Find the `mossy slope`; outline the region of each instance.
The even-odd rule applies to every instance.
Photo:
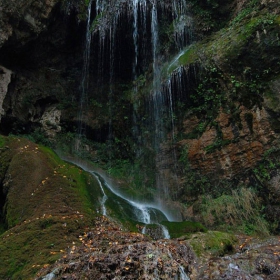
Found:
[[[99,207],[100,191],[97,183],[93,177],[76,167],[66,163],[59,159],[51,150],[34,144],[25,139],[13,138],[6,138],[5,143],[5,148],[1,150],[1,165],[1,169],[2,195],[5,199],[4,213],[6,230],[0,237],[0,252],[2,260],[0,264],[0,279],[30,279],[43,266],[48,265],[58,259],[67,247],[79,242],[79,237],[92,223],[92,219],[96,214],[95,210]]]

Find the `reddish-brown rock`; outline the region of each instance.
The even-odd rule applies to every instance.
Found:
[[[218,136],[216,127],[207,127],[206,131],[197,139],[186,139],[180,142],[180,145],[188,148],[188,159],[193,169],[198,169],[205,174],[217,174],[223,178],[230,178],[251,168],[253,168],[262,157],[265,151],[272,147],[276,136],[270,125],[268,112],[264,109],[255,108],[252,110],[247,109],[241,105],[240,110],[240,119],[238,124],[231,119],[231,115],[225,113],[221,111],[215,121],[219,127],[220,131]],[[194,127],[194,118],[184,122],[186,134]],[[197,126],[199,121],[196,121]]]

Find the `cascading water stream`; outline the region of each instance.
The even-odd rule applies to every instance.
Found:
[[[101,202],[101,207],[103,215],[107,216],[107,212],[105,204],[109,198],[106,194],[107,190],[115,195],[115,196],[129,204],[133,212],[131,213],[135,220],[144,224],[158,224],[162,229],[162,237],[167,239],[170,238],[167,228],[160,224],[160,221],[164,220],[167,221],[174,221],[176,217],[173,217],[171,213],[167,212],[155,203],[147,203],[134,201],[123,194],[115,187],[109,178],[105,174],[101,174],[101,171],[93,170],[91,165],[79,159],[78,160],[71,157],[65,157],[61,156],[62,159],[75,165],[88,172],[97,179],[100,188],[103,195]]]
[[[143,60],[143,55],[141,56],[141,51],[146,48],[144,41],[144,37],[146,36],[147,20],[146,16],[147,12],[147,0],[132,0],[129,3],[132,9],[133,13],[132,12],[133,18],[133,34],[134,56],[133,69],[132,69],[134,85],[133,86],[133,100],[134,98],[133,107],[133,111],[132,115],[133,121],[132,130],[132,134],[135,140],[135,143],[138,147],[141,140],[141,135],[140,130],[138,126],[138,120],[137,113],[139,106],[139,101],[137,101],[138,90],[138,86],[137,79],[138,78],[140,65],[139,60],[141,58],[141,63],[143,63],[142,58]],[[136,148],[136,156],[139,156],[141,153],[141,149]],[[141,46],[140,43],[140,37],[142,34],[141,41]]]
[[[156,176],[156,185],[158,190],[159,198],[160,199],[164,200],[169,198],[169,184],[167,183],[166,176],[167,171],[165,166],[168,161],[168,151],[170,148],[164,143],[167,138],[166,118],[170,120],[171,134],[172,132],[171,150],[173,150],[173,159],[176,164],[177,159],[175,151],[173,147],[175,142],[175,126],[174,121],[173,94],[171,79],[168,79],[165,89],[161,86],[161,68],[159,54],[160,45],[159,38],[159,30],[158,7],[157,0],[152,1],[151,20],[151,30],[153,61],[153,89],[151,101],[152,101],[151,111],[153,112],[153,117],[152,115],[154,130],[154,147],[156,155],[155,159],[157,171]],[[185,0],[174,0],[172,3],[172,11],[174,30],[177,30],[174,35],[177,47],[181,50],[185,43],[187,42],[186,37],[186,26],[184,23],[187,7]],[[178,178],[175,170],[175,174],[174,178]],[[179,28],[175,29],[175,24]],[[181,56],[181,51],[180,54],[177,59]]]
[[[148,203],[135,202],[119,192],[109,184],[105,179],[105,184],[108,189],[117,196],[128,202],[128,203],[134,207],[134,213],[135,213],[137,217],[139,222],[141,222],[145,224],[155,223],[158,221],[153,221],[152,217],[151,217],[153,213],[153,209],[155,209],[158,211],[162,212],[162,213],[166,218],[169,221],[173,220],[169,213],[165,212],[164,210],[159,208],[156,204]]]
[[[158,11],[163,7],[164,3],[157,0],[129,0],[128,3],[130,12],[133,19],[133,31],[134,59],[132,63],[133,80],[136,81],[138,77],[141,73],[143,60],[151,58],[146,54],[152,51],[153,83],[153,87],[150,100],[150,111],[153,112],[151,117],[153,125],[154,139],[154,147],[156,154],[156,164],[167,160],[166,152],[162,147],[167,135],[166,129],[163,117],[169,115],[172,131],[172,144],[175,144],[174,100],[174,94],[172,84],[172,76],[167,81],[166,91],[164,91],[161,85],[161,77],[159,27],[159,18],[162,13]],[[104,20],[104,26],[97,26],[99,41],[98,74],[99,83],[103,88],[103,75],[105,71],[106,62],[105,60],[109,58],[108,68],[110,68],[108,78],[109,90],[107,89],[109,109],[108,110],[109,127],[108,138],[110,144],[113,139],[113,112],[112,108],[114,89],[114,84],[117,80],[117,76],[114,72],[117,64],[116,51],[116,46],[118,42],[116,35],[120,21],[122,10],[110,15],[110,21]],[[105,187],[109,189],[118,196],[125,200],[133,207],[138,220],[146,224],[153,222],[151,218],[151,212],[155,209],[162,211],[169,221],[179,220],[163,211],[164,207],[160,204],[169,197],[169,187],[163,173],[157,172],[156,177],[158,193],[158,200],[153,204],[148,204],[136,202],[123,196],[119,193],[107,183]],[[86,41],[84,56],[84,62],[81,85],[82,91],[79,114],[78,142],[76,140],[76,149],[78,149],[80,140],[86,128],[82,126],[86,123],[84,114],[87,101],[89,63],[90,59],[90,47],[91,37],[90,24],[92,0],[90,0],[88,7]],[[186,19],[186,0],[173,0],[172,5],[172,15],[178,31],[175,35],[177,45],[180,51],[187,41],[185,18]],[[102,16],[107,14],[107,5],[109,5],[109,1],[96,0],[96,20],[102,19]],[[101,204],[103,216],[107,214],[105,204],[107,197],[101,181],[92,173],[98,179],[103,195]],[[151,45],[145,44],[145,35],[151,35]],[[136,82],[133,90],[137,100],[138,88]],[[136,101],[134,104],[134,113],[138,109]],[[142,133],[136,129],[137,125],[134,125],[136,134]],[[136,115],[133,115],[134,123],[137,123]],[[111,156],[111,145],[109,145],[109,158]],[[176,155],[174,149],[174,158],[176,163]],[[181,52],[176,60],[183,54]],[[164,233],[167,239],[168,234]],[[149,19],[150,23],[146,24]]]
[[[105,5],[107,5],[107,1],[101,0],[96,0],[96,15],[98,15],[102,13],[103,13],[103,12],[105,9]]]
[[[172,254],[168,249],[168,254],[171,260],[172,258],[174,261],[178,266],[179,271],[180,275],[180,280],[190,280],[190,279],[186,273],[183,266],[179,263],[178,263],[176,259],[173,258]],[[177,279],[177,278],[178,277],[174,278]]]
[[[84,53],[83,60],[84,58],[83,65],[82,74],[81,87],[80,104],[78,114],[77,135],[77,137],[75,143],[75,150],[78,151],[80,146],[80,142],[82,137],[85,132],[85,127],[86,119],[85,114],[88,101],[87,101],[89,76],[90,53],[91,41],[91,32],[90,28],[91,18],[91,14],[92,0],[90,0],[88,6],[87,13],[87,17],[86,36]]]
[[[133,19],[134,17],[133,26],[134,30],[133,31],[133,37],[134,47],[135,55],[135,59],[133,67],[133,71],[134,81],[136,78],[136,70],[138,63],[138,47],[139,49],[138,42],[138,14],[139,0],[133,0]]]
[[[186,274],[184,269],[182,265],[179,265],[180,276],[180,280],[190,280],[190,279],[187,274]]]
[[[165,239],[170,239],[170,235],[168,229],[163,225],[159,224],[159,225],[161,228],[163,235]]]
[[[158,25],[157,7],[157,3],[155,0],[153,3],[151,14],[152,47],[153,59],[153,90],[152,94],[153,116],[154,120],[155,136],[154,145],[155,149],[158,149],[157,144],[159,144],[163,138],[163,132],[161,116],[161,110],[163,103],[162,95],[160,91],[160,71],[158,57],[159,42]]]
[[[142,203],[136,202],[122,195],[111,186],[103,177],[104,182],[104,186],[117,196],[123,199],[124,200],[133,207],[133,211],[137,219],[137,221],[146,224],[156,223],[161,229],[162,231],[162,238],[169,239],[170,239],[170,236],[167,228],[164,226],[158,223],[157,218],[157,214],[156,216],[155,210],[162,212],[162,214],[168,221],[168,213],[165,213],[156,207],[156,205]],[[105,203],[108,198],[105,193],[102,183],[99,179],[100,174],[97,174],[97,173],[93,171],[89,171],[98,181],[102,191],[103,195],[102,203],[103,215],[104,215],[108,214],[106,212]],[[143,234],[147,233],[145,231],[146,227],[147,226],[144,226],[142,232]],[[81,164],[80,167],[82,167]]]
[[[108,198],[105,192],[102,184],[99,178],[94,172],[90,172],[96,179],[98,181],[100,189],[101,189],[103,196],[101,202],[102,215],[107,216],[107,212],[105,204]]]

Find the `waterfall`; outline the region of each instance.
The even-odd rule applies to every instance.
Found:
[[[187,5],[186,0],[173,0],[172,6],[173,8],[173,14],[174,22],[173,20],[175,42],[177,46],[178,49],[181,50],[188,44],[192,41],[193,37],[192,32],[192,19],[188,13]]]
[[[161,229],[158,232],[157,230],[156,235],[152,235],[152,233],[150,233],[154,230],[148,228],[147,230],[147,225],[145,225],[142,229],[141,233],[143,234],[147,234],[156,239],[156,240],[161,239],[170,239],[170,235],[168,230],[164,225],[157,223],[152,226],[156,226],[155,225],[158,227],[153,229],[155,230]]]
[[[133,0],[133,15],[134,19],[133,24],[133,29],[134,27],[133,34],[134,47],[135,55],[135,59],[133,67],[133,72],[134,80],[136,77],[136,70],[138,62],[138,42],[138,14],[139,0]]]
[[[155,210],[154,209],[162,213],[167,220],[169,221],[173,221],[174,217],[169,213],[162,208],[161,205],[156,205],[158,204],[154,203],[136,202],[124,195],[115,188],[103,177],[105,181],[105,186],[113,193],[127,202],[132,206],[134,207],[134,213],[135,213],[137,217],[139,222],[141,222],[145,224],[148,224],[158,222],[152,218],[152,215],[155,216],[153,212]]]
[[[96,15],[98,15],[102,13],[103,13],[103,12],[105,9],[105,5],[109,4],[106,2],[108,1],[100,0],[96,0]]]
[[[190,280],[190,279],[187,274],[186,274],[182,265],[179,265],[180,276],[180,280]]]
[[[154,142],[155,149],[158,149],[157,145],[163,138],[163,132],[161,115],[161,111],[163,103],[163,99],[160,90],[160,73],[158,53],[159,44],[158,23],[157,9],[156,0],[153,3],[151,14],[152,12],[151,19],[152,44],[153,62],[153,91],[152,96],[153,114],[155,134],[155,144]]]
[[[172,84],[171,79],[168,79],[167,82],[167,96],[169,103],[169,113],[171,120],[171,127],[172,135],[172,139],[173,145],[175,142],[175,132],[174,115],[173,107],[172,90]]]
[[[160,226],[162,230],[164,240],[165,239],[170,239],[170,235],[168,230],[164,225],[160,225]]]
[[[85,117],[88,102],[87,97],[88,93],[89,71],[90,58],[91,36],[90,24],[91,20],[91,12],[92,0],[90,0],[88,5],[87,14],[86,36],[84,53],[83,58],[83,65],[82,74],[81,87],[80,104],[78,114],[77,136],[77,138],[75,144],[75,150],[78,151],[80,146],[81,138],[85,133],[86,115]]]
[[[157,172],[156,177],[156,185],[158,190],[159,198],[163,200],[167,199],[170,197],[168,180],[166,179],[169,173],[167,165],[169,161],[168,155],[172,149],[173,159],[175,163],[172,173],[176,173],[173,176],[177,182],[176,166],[177,156],[174,148],[175,140],[174,103],[176,91],[178,90],[181,92],[182,87],[177,76],[176,74],[175,77],[179,82],[173,88],[172,76],[167,79],[166,83],[162,87],[162,68],[159,50],[160,48],[159,31],[158,6],[157,1],[152,1],[151,18],[151,30],[153,62],[153,88],[150,101],[151,105],[149,110],[152,114],[151,119],[152,119],[154,136],[154,147],[156,155],[155,159]],[[173,62],[169,65],[168,70],[175,66],[179,58],[183,54],[183,50],[190,40],[190,33],[191,21],[188,14],[187,5],[185,0],[172,0],[172,15],[173,19],[175,43],[179,51]],[[169,129],[171,133],[170,147],[168,147],[168,133]],[[161,2],[161,9],[165,5]],[[169,124],[166,120],[170,122]]]
[[[93,172],[91,171],[90,173],[95,177],[99,184],[100,189],[101,189],[103,196],[101,202],[102,215],[107,216],[107,212],[105,204],[108,198],[106,194],[105,193],[104,189],[100,180],[98,176],[99,175],[97,175]]]
[[[103,83],[102,76],[104,71],[103,67],[104,57],[105,41],[105,37],[103,33],[99,27],[98,38],[99,36],[99,43],[98,62],[98,78],[102,79],[98,83],[101,87]],[[101,17],[105,9],[105,2],[107,5],[106,1],[98,0],[96,0],[96,11],[95,9],[96,15],[96,20],[100,17]]]
[[[171,252],[169,251],[171,250],[168,250],[168,254],[171,260],[172,258],[176,264],[177,264],[179,272],[180,278],[180,280],[190,280],[190,279],[186,273],[183,266],[179,263],[178,263],[176,259],[174,259]],[[177,277],[177,275],[175,279],[179,279]]]
[[[141,67],[145,59],[144,51],[147,47],[145,44],[145,39],[147,36],[147,0],[131,0],[129,3],[131,10],[132,8],[133,26],[133,35],[134,55],[134,59],[132,68],[133,80],[134,83],[133,88],[133,110],[132,117],[133,121],[132,128],[132,133],[135,143],[135,153],[138,158],[141,154],[141,149],[139,149],[142,140],[141,133],[139,127],[138,120],[139,118],[137,113],[139,106],[139,101],[137,101],[138,89],[138,84],[137,79],[141,71]],[[141,37],[141,42],[139,41]]]
[[[122,62],[117,55],[122,52],[119,49],[119,41],[120,30],[125,30],[122,26],[122,19],[127,20],[132,25],[128,29],[129,46],[133,47],[128,66],[132,72],[133,86],[131,87],[133,108],[132,113],[132,135],[136,148],[145,142],[148,148],[154,148],[155,156],[157,199],[155,204],[159,208],[164,209],[165,200],[170,199],[169,183],[167,179],[169,170],[174,171],[174,164],[170,164],[170,156],[172,152],[175,163],[176,157],[175,149],[171,150],[174,146],[176,135],[174,114],[176,106],[175,102],[177,92],[183,92],[184,88],[181,75],[185,74],[185,70],[179,69],[168,78],[166,84],[162,87],[162,59],[164,55],[161,49],[161,37],[159,36],[160,24],[164,12],[174,24],[174,44],[180,52],[168,69],[176,65],[184,47],[189,42],[190,34],[188,29],[191,24],[188,14],[186,0],[171,0],[168,4],[158,0],[116,0],[113,4],[109,1],[96,0],[95,9],[96,17],[92,28],[94,34],[98,36],[96,40],[99,44],[96,50],[98,54],[97,63],[97,90],[99,94],[106,97],[107,114],[104,118],[106,125],[106,134],[108,123],[107,150],[109,155],[108,160],[110,164],[113,152],[114,136],[118,133],[114,130],[113,121],[115,110],[113,106],[119,74],[116,70]],[[84,58],[84,65],[82,73],[82,91],[79,114],[79,127],[78,132],[80,138],[84,134],[86,120],[85,112],[87,101],[89,64],[91,35],[90,21],[92,0],[88,6],[86,44]],[[145,120],[144,129],[138,125],[138,111],[140,102],[137,101],[138,91],[137,78],[147,73],[151,78],[152,88],[149,95],[143,103],[149,104],[147,110],[149,115]],[[142,205],[134,205],[140,220],[144,223],[150,223],[150,210]],[[172,11],[165,11],[164,7],[170,7],[170,2]],[[150,60],[150,65],[145,68],[144,64]],[[137,156],[144,153],[135,151]],[[79,147],[79,140],[75,145]],[[147,135],[151,132],[154,136]],[[149,77],[145,78],[149,83]],[[125,12],[129,13],[126,18]],[[147,42],[151,38],[150,44]],[[176,216],[176,220],[181,219]]]

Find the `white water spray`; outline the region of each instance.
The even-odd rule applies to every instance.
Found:
[[[182,265],[179,265],[180,279],[181,280],[190,280],[190,279],[187,274],[186,274],[184,269]]]
[[[104,189],[101,182],[99,178],[94,172],[89,172],[96,178],[97,182],[98,180],[99,186],[103,195],[101,202],[102,214],[102,215],[107,216],[107,211],[105,205],[106,202],[108,198],[106,194],[105,193]]]
[[[170,235],[168,229],[163,225],[159,224],[159,225],[161,228],[163,234],[163,238],[166,239],[170,239]]]

